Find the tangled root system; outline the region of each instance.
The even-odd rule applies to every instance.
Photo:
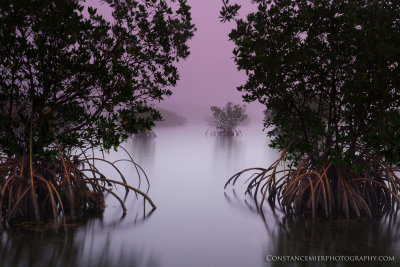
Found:
[[[148,183],[147,177],[142,168],[133,161],[128,153],[129,158],[112,162],[100,157],[90,156],[87,149],[75,155],[70,152],[61,152],[49,160],[25,155],[21,157],[0,157],[0,227],[6,227],[14,222],[34,220],[38,221],[53,218],[56,226],[61,222],[65,223],[66,217],[75,218],[90,212],[102,212],[105,207],[104,194],[108,193],[114,196],[120,203],[125,216],[127,210],[123,200],[111,188],[119,185],[126,189],[126,196],[129,191],[134,191],[136,195],[141,195],[155,210],[156,206],[147,194],[132,186],[128,185],[124,176],[117,166],[117,162],[123,161],[131,163],[136,169],[139,180],[139,187],[143,175]],[[96,166],[100,162],[117,171],[119,177],[115,179],[109,179],[102,174]]]
[[[354,172],[351,166],[343,166],[343,164],[335,164],[331,162],[325,162],[316,167],[311,156],[304,158],[296,168],[288,168],[286,164],[287,151],[284,151],[276,161],[269,168],[251,168],[240,171],[231,177],[226,183],[225,188],[229,185],[235,185],[239,178],[250,172],[251,176],[245,181],[247,185],[246,194],[252,194],[259,208],[263,206],[266,198],[273,208],[277,203],[286,214],[309,215],[315,218],[317,214],[328,217],[344,216],[348,218],[352,217],[379,216],[392,212],[398,209],[400,201],[399,195],[400,191],[400,180],[398,176],[399,170],[373,155],[365,153],[357,158],[357,164],[362,167],[359,173]]]

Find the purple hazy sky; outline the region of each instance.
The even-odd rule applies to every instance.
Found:
[[[160,103],[157,106],[171,110],[196,120],[211,115],[210,106],[215,105],[220,106],[224,105],[229,101],[240,104],[242,103],[241,93],[235,88],[244,83],[246,79],[244,72],[239,72],[234,64],[232,51],[234,46],[228,39],[228,34],[235,25],[234,23],[220,23],[219,14],[222,4],[222,0],[188,0],[191,10],[194,23],[197,29],[193,38],[189,42],[191,54],[186,60],[181,61],[177,64],[180,75],[180,80],[175,88],[172,88],[173,95]],[[259,121],[262,119],[262,105],[257,103],[246,104],[249,115]],[[249,0],[232,0],[242,5],[240,14],[244,15],[254,8]],[[106,5],[99,5],[97,0],[88,0],[87,4],[93,6],[97,6],[100,12],[107,16]]]
[[[208,108],[212,105],[216,105],[220,106],[224,105],[229,101],[236,103],[242,103],[242,94],[235,88],[245,82],[247,76],[242,72],[238,72],[232,57],[233,43],[229,41],[228,34],[235,25],[232,23],[220,23],[219,14],[222,4],[222,0],[189,0],[188,2],[191,6],[192,17],[197,29],[193,38],[189,43],[191,54],[188,59],[179,63],[178,65],[180,76],[177,87],[173,88],[173,95],[158,106],[180,111],[192,108],[194,112],[203,111],[211,114]],[[259,121],[262,117],[262,105],[257,103],[253,103],[247,106],[248,112]],[[235,2],[242,5],[241,14],[246,14],[251,10],[252,6],[249,0],[236,0]]]
[[[189,3],[192,7],[192,16],[197,29],[195,35],[189,44],[191,53],[190,57],[186,60],[178,65],[181,76],[181,79],[174,91],[174,95],[168,100],[172,103],[179,103],[182,101],[189,103],[223,104],[228,101],[241,102],[241,94],[234,88],[245,81],[245,75],[237,71],[232,58],[233,43],[229,42],[227,36],[234,23],[221,24],[218,17],[222,1],[216,0],[190,0]]]

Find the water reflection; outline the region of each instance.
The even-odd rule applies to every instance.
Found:
[[[327,262],[277,262],[265,262],[265,266],[383,266],[399,266],[400,260],[400,222],[392,217],[387,217],[374,221],[360,219],[348,220],[341,219],[330,220],[324,219],[314,220],[303,218],[294,217],[283,214],[277,209],[274,210],[269,207],[264,207],[261,212],[251,195],[247,195],[245,199],[239,197],[234,190],[225,193],[225,198],[231,205],[246,210],[254,215],[260,216],[265,225],[266,233],[268,241],[264,246],[262,258],[264,258],[268,255],[277,256],[387,256],[394,257],[395,261],[383,262],[355,262],[349,261],[337,262],[333,261]]]
[[[214,147],[214,158],[213,162],[225,170],[231,170],[236,168],[237,162],[243,161],[245,155],[241,141],[241,137],[233,136],[212,136],[215,140]]]
[[[255,127],[243,128],[243,136],[238,138],[210,137],[204,135],[204,125],[177,127],[160,127],[157,131],[158,137],[153,139],[130,139],[124,146],[147,173],[151,183],[150,196],[159,208],[149,217],[149,204],[144,211],[144,200],[130,193],[126,200],[128,215],[121,220],[122,210],[118,201],[110,196],[106,200],[107,207],[102,217],[90,220],[84,224],[69,227],[67,231],[57,234],[49,232],[35,232],[24,230],[14,230],[0,234],[0,266],[164,266],[168,267],[193,266],[250,266],[313,266],[313,263],[269,263],[264,260],[267,255],[384,255],[400,257],[398,224],[382,222],[371,223],[364,221],[321,221],[313,222],[286,217],[277,208],[274,212],[266,206],[260,214],[251,195],[244,196],[245,186],[241,187],[241,180],[235,185],[236,191],[227,190],[224,198],[223,187],[228,178],[236,172],[250,166],[268,166],[279,156],[275,150],[268,150],[265,134]],[[136,168],[125,162],[118,162],[118,166],[125,175],[129,184],[137,186]],[[125,151],[111,152],[108,156],[113,161],[127,157]],[[353,264],[333,262],[317,266],[348,266]],[[101,169],[110,177],[118,175],[113,169]],[[121,188],[115,191],[123,198],[125,191]],[[147,184],[142,180],[142,191],[147,190]],[[382,266],[378,263],[371,266]],[[359,265],[366,266],[365,262]]]
[[[258,206],[254,200],[251,195],[246,195],[244,199],[243,199],[237,194],[235,189],[232,189],[231,193],[224,192],[225,199],[233,206],[237,207],[238,208],[243,210],[241,211],[247,211],[252,214],[260,214],[258,208]]]
[[[156,137],[147,136],[143,135],[135,135],[132,139],[132,144],[130,145],[131,149],[130,150],[134,156],[136,161],[141,164],[145,164],[147,168],[152,168],[154,161],[154,157],[156,150]]]
[[[400,237],[398,229],[398,224],[388,224],[384,221],[342,220],[319,220],[315,221],[285,217],[280,221],[276,230],[271,236],[272,242],[271,241],[267,255],[295,255],[324,256],[395,256],[398,260],[400,255],[397,249],[399,246]],[[383,263],[365,262],[329,262],[328,266],[379,266]],[[310,262],[308,264],[292,263],[291,266],[314,266],[318,264]],[[287,266],[287,264],[277,262],[272,266]],[[393,266],[397,265],[396,262],[390,262]]]
[[[71,224],[64,230],[57,233],[47,231],[44,225],[34,224],[28,224],[8,230],[7,234],[3,233],[0,244],[0,266],[50,266],[58,266],[62,267],[67,266],[94,266],[98,267],[107,266],[160,266],[159,259],[154,255],[146,253],[142,248],[137,248],[133,247],[128,244],[120,244],[115,242],[112,230],[115,227],[124,227],[121,220],[113,222],[114,227],[109,224],[102,226],[102,218],[92,218],[87,221],[84,226],[80,226]]]

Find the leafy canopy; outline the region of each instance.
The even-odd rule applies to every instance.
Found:
[[[238,69],[246,71],[248,78],[247,82],[237,89],[245,93],[244,98],[248,102],[256,100],[265,105],[268,110],[264,125],[269,129],[268,133],[272,138],[272,147],[283,149],[291,143],[289,154],[294,162],[305,156],[317,153],[319,160],[342,162],[356,167],[356,159],[367,153],[375,155],[389,163],[400,164],[400,156],[400,2],[391,0],[378,1],[374,0],[282,0],[278,1],[256,0],[252,2],[258,7],[244,19],[236,17],[239,7],[224,0],[224,6],[221,12],[221,21],[236,20],[236,26],[229,35],[235,46],[233,53]]]
[[[228,102],[225,107],[219,108],[221,107],[214,106],[210,107],[214,118],[215,126],[217,130],[221,130],[229,132],[236,128],[241,122],[247,118],[247,116],[245,113],[246,107],[243,105],[233,104],[232,102]]]
[[[50,129],[52,127],[62,147],[73,147],[82,145],[101,146],[106,149],[117,146],[131,134],[150,129],[155,120],[160,120],[160,113],[151,106],[152,102],[161,100],[171,94],[170,87],[175,86],[179,76],[174,62],[189,55],[187,41],[193,36],[194,26],[191,22],[190,8],[184,0],[104,0],[101,4],[112,11],[112,21],[109,21],[94,8],[79,0],[58,1],[42,0],[0,1],[0,151],[9,155],[21,154],[27,150],[31,127],[34,153],[42,155],[53,149],[54,137]]]

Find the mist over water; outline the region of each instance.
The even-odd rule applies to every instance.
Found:
[[[156,138],[134,136],[123,145],[133,156],[135,161],[143,167],[150,180],[149,195],[157,205],[155,212],[148,214],[150,207],[144,210],[143,199],[131,193],[126,200],[128,215],[122,219],[122,211],[118,202],[111,195],[106,198],[106,212],[100,217],[90,219],[82,224],[70,225],[65,233],[56,234],[35,229],[18,230],[2,235],[0,246],[0,266],[200,266],[318,266],[284,262],[266,262],[265,257],[269,255],[396,255],[397,262],[384,264],[393,267],[398,263],[400,247],[398,226],[375,222],[359,221],[325,221],[309,222],[287,218],[279,211],[274,212],[265,206],[263,216],[259,213],[252,197],[244,195],[243,179],[238,182],[239,186],[224,188],[225,182],[235,173],[249,167],[268,167],[280,154],[269,148],[268,141],[260,123],[254,123],[240,127],[243,135],[238,137],[205,136],[208,126],[199,115],[199,120],[190,120],[182,126],[155,127]],[[138,186],[136,170],[132,166],[121,164],[120,168],[131,185]],[[381,266],[381,263],[342,263],[333,263],[329,266]],[[121,150],[105,156],[111,161],[127,157],[126,153]],[[116,176],[115,171],[107,169],[103,173],[110,177]],[[142,180],[141,190],[148,192],[146,183]],[[123,197],[125,191],[119,188],[117,194]]]
[[[241,127],[243,135],[239,137],[217,137],[204,135],[208,126],[204,124],[190,124],[185,126],[155,128],[156,138],[134,136],[123,145],[133,156],[135,161],[143,167],[150,180],[149,195],[158,207],[151,215],[148,204],[144,207],[142,198],[130,193],[126,200],[128,214],[124,219],[119,204],[111,195],[106,198],[106,210],[102,216],[89,219],[82,224],[69,224],[66,232],[54,233],[28,225],[2,235],[0,245],[0,266],[165,266],[169,267],[192,266],[303,266],[298,263],[273,263],[264,261],[267,255],[382,255],[397,256],[400,247],[398,227],[382,223],[363,221],[322,221],[312,222],[286,218],[278,209],[274,212],[265,205],[263,216],[259,213],[252,197],[244,194],[243,179],[238,181],[237,186],[224,189],[225,182],[236,172],[249,167],[266,167],[278,158],[278,152],[269,148],[267,139],[258,124]],[[135,168],[122,162],[119,166],[130,184],[136,186],[138,182]],[[109,153],[106,158],[112,161],[126,157],[125,151]],[[107,178],[116,176],[115,170],[106,169]],[[354,266],[350,263],[334,263],[330,266]],[[119,187],[116,193],[123,198],[125,191]],[[365,264],[355,266],[380,266],[378,262]],[[142,178],[141,190],[147,191],[147,185]]]

